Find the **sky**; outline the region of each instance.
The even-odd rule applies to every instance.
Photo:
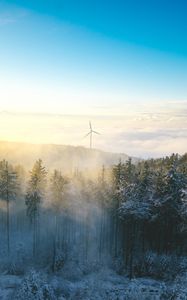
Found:
[[[72,0],[50,1],[38,0],[18,1],[0,1],[0,111],[7,111],[11,113],[34,113],[85,116],[85,132],[90,117],[102,132],[102,126],[108,128],[115,144],[112,148],[107,141],[107,134],[103,133],[103,143],[98,142],[97,146],[103,149],[110,148],[111,151],[129,152],[143,156],[163,155],[175,151],[184,152],[187,141],[184,117],[187,113],[187,20],[186,16],[187,4],[185,0],[147,0],[102,1]],[[152,137],[140,134],[139,138],[143,145],[130,147],[120,142],[124,138],[127,142],[131,133],[131,140],[137,136],[133,130],[133,119],[139,120],[136,129],[141,127],[141,132],[149,131]],[[0,138],[12,140],[27,139],[24,135],[20,136],[15,130],[3,127]],[[163,132],[168,130],[169,123],[169,135],[171,147],[162,149],[163,142],[159,141],[155,130]],[[73,143],[67,139],[68,133],[61,141],[61,136],[54,141],[53,135],[42,141],[46,142]],[[175,126],[176,132],[182,132],[184,136],[178,140],[172,130]],[[156,130],[153,122],[153,113],[156,117],[158,125]],[[116,119],[121,120],[117,126],[120,131],[115,132]],[[37,142],[34,131],[29,140]],[[82,129],[78,116],[75,126]],[[149,123],[143,124],[147,117],[146,113],[150,114]],[[155,142],[159,143],[159,149],[155,154]],[[105,120],[105,124],[97,122],[98,118]],[[69,117],[70,127],[75,122]],[[167,116],[168,124],[162,115]],[[73,139],[79,144],[80,140]],[[126,119],[131,120],[126,124]]]

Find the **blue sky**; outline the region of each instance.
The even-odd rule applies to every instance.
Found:
[[[102,134],[94,139],[94,146],[108,151],[125,152],[129,154],[144,157],[155,157],[176,152],[182,153],[186,152],[187,136],[187,21],[186,15],[187,7],[187,1],[147,0],[106,1],[72,0],[50,1],[32,0],[0,1],[0,110],[0,140],[23,141],[41,143],[56,143],[88,146],[89,141],[83,138],[88,129],[88,121],[92,119],[94,128]]]
[[[25,1],[20,0],[16,1],[1,1],[5,6],[12,5],[25,9],[32,10],[32,12],[42,16],[46,15],[52,18],[56,21],[67,22],[76,26],[80,26],[94,32],[99,33],[114,39],[157,49],[163,51],[167,51],[181,55],[187,56],[187,42],[185,39],[187,27],[186,14],[187,4],[185,0],[174,1],[166,0],[143,0],[105,1],[70,0],[50,1],[39,0]]]
[[[126,103],[138,103],[170,101],[185,101],[187,97],[187,22],[186,14],[187,8],[186,1],[167,1],[161,0],[137,1],[85,1],[66,0],[56,1],[18,1],[0,1],[0,84],[1,110],[7,110],[72,113],[92,111],[93,107],[120,107]]]

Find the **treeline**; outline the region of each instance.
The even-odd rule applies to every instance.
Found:
[[[18,241],[24,243],[33,260],[45,254],[46,260],[50,260],[53,271],[56,271],[58,251],[65,251],[67,256],[74,256],[78,259],[87,260],[93,259],[101,261],[107,258],[111,261],[119,258],[123,261],[125,268],[129,270],[130,276],[134,273],[135,260],[139,257],[144,257],[146,252],[151,250],[159,254],[164,254],[186,255],[187,249],[187,199],[186,195],[187,181],[187,154],[181,156],[173,154],[169,157],[142,161],[136,164],[132,163],[131,159],[124,163],[120,162],[111,169],[107,169],[103,166],[94,179],[88,178],[86,172],[82,173],[77,170],[69,177],[57,170],[47,171],[41,160],[35,162],[32,169],[28,174],[22,166],[13,166],[4,160],[0,162],[0,188],[1,210],[0,220],[1,242],[1,249],[5,249],[9,257],[14,251]]]
[[[129,267],[131,275],[132,276],[134,261],[138,256],[144,257],[146,251],[153,251],[158,254],[167,254],[186,255],[187,251],[187,159],[187,155],[181,156],[173,154],[169,157],[161,159],[149,160],[143,161],[134,166],[129,159],[125,164],[120,163],[113,168],[113,175],[115,187],[115,195],[117,202],[117,210],[121,220],[118,219],[119,232],[123,232],[122,236],[123,242],[123,253],[126,267]]]
[[[82,260],[87,260],[91,258],[101,259],[102,254],[110,252],[110,248],[112,244],[112,236],[110,236],[110,229],[112,225],[111,213],[107,213],[111,210],[111,186],[108,182],[110,176],[106,175],[107,172],[103,166],[95,180],[88,179],[86,175],[76,169],[72,176],[67,177],[58,170],[51,171],[47,171],[40,158],[34,164],[32,170],[26,172],[23,166],[13,166],[4,160],[0,162],[0,194],[1,206],[0,217],[1,245],[0,250],[5,250],[9,258],[14,252],[17,244],[23,243],[26,250],[27,254],[32,256],[33,261],[40,259],[42,255],[46,258],[52,260],[53,268],[56,263],[55,258],[61,252],[65,252],[70,258],[70,255],[76,256]]]

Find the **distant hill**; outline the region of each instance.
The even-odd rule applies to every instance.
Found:
[[[120,158],[122,162],[127,160],[129,156],[125,154],[121,153],[114,153],[106,152],[99,150],[95,149],[91,149],[80,146],[57,145],[51,144],[32,144],[26,143],[10,142],[0,141],[0,160],[5,159],[14,164],[22,164],[26,169],[30,169],[35,161],[40,158],[42,159],[45,165],[49,169],[59,169],[65,172],[70,172],[76,169],[83,170],[88,169],[88,170],[100,168],[102,165],[109,166],[119,162]],[[134,162],[138,160],[136,158],[132,158]]]

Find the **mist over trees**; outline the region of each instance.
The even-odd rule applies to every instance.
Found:
[[[0,192],[1,208],[0,212],[1,256],[6,262],[6,266],[2,264],[2,272],[5,268],[11,274],[23,274],[31,268],[47,268],[47,272],[57,273],[62,271],[67,262],[74,261],[75,264],[106,265],[114,269],[120,274],[126,274],[130,279],[142,276],[148,276],[152,278],[161,279],[166,275],[174,277],[182,266],[180,262],[187,255],[187,155],[174,154],[165,158],[140,161],[134,164],[130,158],[125,162],[120,161],[112,167],[102,166],[91,178],[86,171],[75,170],[70,174],[64,174],[58,170],[47,170],[41,159],[37,160],[29,172],[25,171],[24,166],[13,166],[3,159],[0,163]]]
[[[36,161],[31,172],[30,173],[30,179],[28,183],[28,186],[25,198],[25,202],[27,209],[27,215],[29,218],[33,226],[33,254],[35,257],[36,253],[38,236],[39,228],[39,220],[40,208],[43,197],[44,199],[45,193],[46,175],[47,173],[45,169],[46,168],[42,166],[42,161],[39,159],[40,160]]]

